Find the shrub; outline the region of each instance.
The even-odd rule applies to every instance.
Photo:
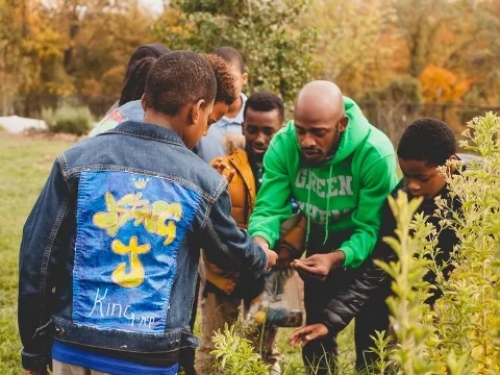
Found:
[[[229,328],[226,323],[223,331],[215,332],[213,339],[216,348],[212,353],[217,359],[218,364],[222,373],[228,375],[267,375],[269,370],[259,354],[255,352],[250,341],[244,337],[240,329],[235,325]]]
[[[392,372],[399,374],[449,374],[453,375],[478,374],[500,374],[500,263],[499,259],[500,225],[500,118],[488,112],[484,117],[478,117],[468,123],[469,130],[464,133],[463,149],[475,152],[482,157],[480,161],[472,161],[459,174],[446,175],[449,189],[462,203],[461,212],[455,212],[442,200],[437,200],[439,208],[435,213],[441,220],[441,226],[454,228],[460,242],[455,249],[453,264],[455,268],[447,281],[437,271],[439,286],[444,296],[437,301],[433,310],[424,304],[429,286],[419,281],[426,268],[436,271],[440,268],[434,261],[423,257],[424,254],[433,254],[437,232],[435,228],[426,223],[426,218],[421,216],[411,218],[417,203],[409,202],[402,195],[392,202],[392,207],[398,220],[397,241],[393,239],[390,243],[398,255],[398,262],[380,265],[394,277],[393,288],[395,295],[388,300],[392,315],[391,320],[399,344],[389,350]],[[409,236],[410,230],[414,232],[414,236]]]
[[[51,109],[43,109],[41,117],[46,123],[49,130],[54,133],[65,133],[79,135],[86,134],[90,129],[92,125],[92,116],[90,110],[86,107],[83,106],[73,107],[67,105],[63,105],[55,110]]]

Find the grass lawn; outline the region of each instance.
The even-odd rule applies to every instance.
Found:
[[[20,363],[20,344],[17,327],[17,311],[18,254],[23,224],[43,186],[57,154],[69,147],[72,143],[37,139],[32,139],[0,132],[0,175],[4,181],[0,186],[0,339],[0,374],[4,375],[19,374],[23,373]]]
[[[18,335],[17,324],[17,311],[18,254],[23,224],[48,176],[55,156],[71,146],[70,142],[26,138],[21,136],[0,132],[0,174],[4,182],[0,186],[0,343],[0,375],[23,374],[20,362],[20,353],[21,346]],[[283,361],[283,374],[294,374],[303,373],[300,354],[298,350],[290,347],[287,342],[287,338],[292,330],[284,329],[280,331],[279,343]],[[353,330],[351,325],[339,338],[341,357],[343,373],[352,373],[353,347]]]

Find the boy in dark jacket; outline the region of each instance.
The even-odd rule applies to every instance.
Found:
[[[375,331],[387,331],[389,327],[389,310],[385,301],[391,293],[391,279],[374,264],[374,258],[388,262],[395,259],[395,252],[382,239],[388,236],[394,236],[396,222],[387,201],[382,210],[382,221],[378,243],[372,255],[361,268],[358,276],[353,279],[350,285],[338,293],[333,297],[324,311],[325,317],[325,329],[320,331],[310,326],[303,327],[292,334],[291,341],[293,345],[302,345],[327,335],[337,334],[356,316],[356,367],[361,369],[378,359],[370,349],[376,345],[370,336],[375,336]],[[404,177],[391,194],[394,198],[401,189],[408,194],[408,198],[423,197],[424,199],[417,212],[429,217],[427,221],[436,226],[439,234],[437,246],[440,250],[436,258],[437,262],[445,263],[449,261],[454,247],[458,241],[454,231],[448,228],[440,230],[439,218],[433,216],[436,209],[435,198],[440,197],[448,201],[448,205],[456,210],[460,209],[460,203],[451,197],[445,178],[437,168],[446,164],[450,160],[456,160],[456,141],[453,133],[447,125],[439,120],[425,118],[417,120],[406,129],[399,143],[397,151],[400,167]],[[440,294],[438,289],[425,303],[433,304]],[[428,282],[434,282],[436,276],[431,271],[424,277]],[[451,271],[450,267],[445,267],[445,277]]]
[[[225,179],[190,151],[199,141],[205,131],[208,117],[213,109],[217,81],[209,63],[195,52],[177,51],[159,57],[149,74],[142,102],[145,113],[143,122],[128,121],[107,132],[79,143],[59,156],[44,188],[25,224],[20,254],[18,319],[23,351],[23,367],[29,372],[47,373],[47,367],[53,358],[53,374],[58,375],[92,370],[116,374],[176,374],[183,349],[197,347],[197,340],[189,329],[201,243],[209,260],[221,268],[237,271],[245,270],[257,277],[276,262],[277,255],[254,244],[248,234],[237,227],[230,215],[230,202]]]

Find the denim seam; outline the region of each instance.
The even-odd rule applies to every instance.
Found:
[[[121,134],[133,136],[145,139],[162,142],[162,143],[166,143],[179,146],[180,147],[186,148],[186,146],[182,143],[165,137],[161,137],[149,136],[139,132],[135,132],[122,130],[115,130],[109,131],[101,134]]]
[[[157,172],[149,171],[145,171],[141,169],[132,168],[120,166],[112,166],[97,164],[83,167],[76,167],[72,168],[67,171],[67,178],[71,178],[79,174],[84,171],[90,171],[94,170],[101,171],[108,171],[125,172],[136,173],[154,177],[158,177],[177,182],[184,185],[200,194],[202,197],[211,203],[214,203],[217,199],[213,196],[202,190],[198,186],[187,180],[170,175],[165,174]]]
[[[206,211],[205,217],[200,228],[202,229],[205,228],[210,220],[210,212],[213,206],[220,197],[223,191],[227,189],[228,183],[227,185],[227,180],[224,178],[219,185],[218,189],[216,190],[215,195],[213,200],[209,200],[209,204]]]
[[[57,215],[56,219],[51,232],[49,236],[49,241],[44,251],[41,268],[41,274],[39,292],[43,302],[46,296],[47,273],[48,265],[53,247],[54,242],[67,209],[68,203],[69,202],[68,198],[65,198],[62,203]],[[39,323],[42,324],[46,305],[44,302],[41,311]]]

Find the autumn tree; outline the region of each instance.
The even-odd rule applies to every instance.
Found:
[[[468,79],[459,78],[456,74],[446,69],[430,64],[422,72],[419,77],[423,98],[425,102],[436,103],[454,103],[460,101],[470,88],[471,81]]]
[[[314,0],[303,20],[304,25],[316,25],[318,38],[316,43],[315,60],[321,65],[320,77],[337,82],[345,94],[361,97],[369,91],[381,87],[389,82],[395,60],[391,58],[395,45],[394,41],[395,33],[391,33],[389,28],[395,20],[396,13],[393,6],[376,0],[355,1],[351,0]]]
[[[131,54],[139,45],[155,41],[150,26],[154,21],[153,17],[146,11],[138,7],[135,1],[129,0],[113,3],[101,0],[53,0],[49,1],[35,0],[0,0],[0,102],[4,114],[15,113],[33,116],[38,115],[43,107],[54,107],[60,104],[62,98],[81,96],[97,97],[110,104],[119,96],[126,65]],[[70,100],[73,105],[79,100]]]
[[[281,0],[272,2],[264,0],[231,0],[223,2],[212,0],[199,1],[193,0],[177,0],[172,4],[156,27],[156,35],[172,49],[188,49],[198,51],[209,52],[222,45],[231,45],[242,52],[249,72],[249,92],[264,89],[279,93],[286,102],[291,102],[302,85],[314,75],[313,53],[316,39],[315,29],[310,26],[303,27],[299,22],[301,15],[309,5],[309,0]]]

